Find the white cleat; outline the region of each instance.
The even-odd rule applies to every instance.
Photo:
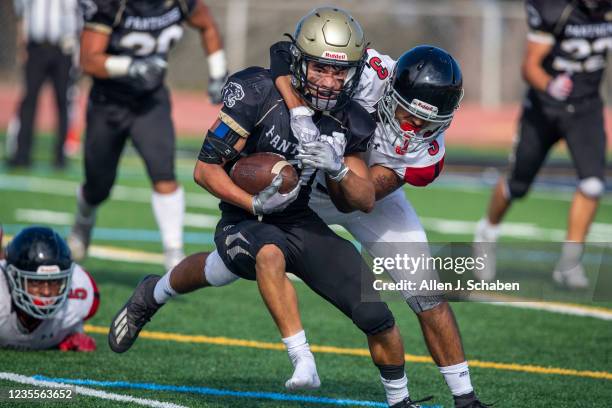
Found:
[[[477,279],[485,281],[492,281],[496,275],[496,243],[498,236],[499,227],[497,227],[493,230],[488,226],[488,222],[483,217],[477,224],[472,247],[474,259],[479,258],[484,259],[484,267],[481,269],[475,268],[473,272]]]
[[[589,286],[589,281],[581,264],[577,264],[577,265],[569,269],[563,271],[559,269],[555,268],[553,272],[553,280],[559,285],[568,289],[572,290],[576,290],[587,289]]]
[[[164,265],[167,271],[171,270],[179,263],[185,258],[185,255],[182,249],[168,249],[164,251]]]
[[[294,373],[290,379],[286,381],[285,386],[288,391],[318,389],[321,384],[317,371],[315,362],[313,357],[304,357],[299,359],[295,367]]]

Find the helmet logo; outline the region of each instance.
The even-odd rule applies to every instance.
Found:
[[[61,271],[58,265],[40,265],[37,269],[37,274],[51,274],[60,273]]]
[[[419,100],[415,98],[412,101],[410,105],[417,112],[429,118],[436,118],[438,111],[437,107],[427,103]]]
[[[341,61],[347,61],[348,59],[347,54],[342,52],[338,52],[328,51],[327,50],[323,52],[322,57],[323,58],[336,60]]]

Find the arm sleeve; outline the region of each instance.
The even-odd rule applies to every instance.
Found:
[[[256,89],[249,87],[249,84],[234,75],[227,80],[222,92],[223,102],[223,106],[219,114],[218,119],[240,136],[245,138],[249,136],[255,126],[257,120],[261,96]]]
[[[290,74],[290,66],[291,60],[290,47],[291,43],[287,41],[281,41],[274,44],[270,47],[270,68],[272,75],[273,82],[277,78],[281,76],[285,76]]]

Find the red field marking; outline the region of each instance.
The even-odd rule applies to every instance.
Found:
[[[462,104],[451,127],[447,133],[447,145],[459,145],[479,147],[510,147],[516,130],[516,124],[519,114],[519,105],[510,105],[495,109],[483,109],[480,105],[472,104]],[[174,123],[178,134],[182,137],[190,137],[201,138],[215,119],[220,106],[209,104],[204,90],[200,91],[194,91],[174,90],[172,94],[173,113]],[[55,109],[51,90],[47,86],[40,96],[37,121],[37,129],[45,131],[53,131],[55,124]],[[20,95],[18,86],[9,84],[0,84],[0,106],[4,107],[0,112],[0,128],[5,128],[15,111],[17,101]],[[82,88],[79,103],[79,128],[82,128],[87,94],[87,88]],[[606,112],[606,119],[608,142],[608,148],[612,150],[612,108],[608,108]]]

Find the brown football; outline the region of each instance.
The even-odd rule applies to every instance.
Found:
[[[298,182],[298,176],[296,171],[292,165],[281,155],[269,152],[259,152],[242,158],[235,163],[230,171],[230,176],[234,183],[247,192],[251,194],[257,194],[269,185],[277,174],[281,173],[283,177],[283,182],[279,190],[283,194],[288,192],[295,188]]]

